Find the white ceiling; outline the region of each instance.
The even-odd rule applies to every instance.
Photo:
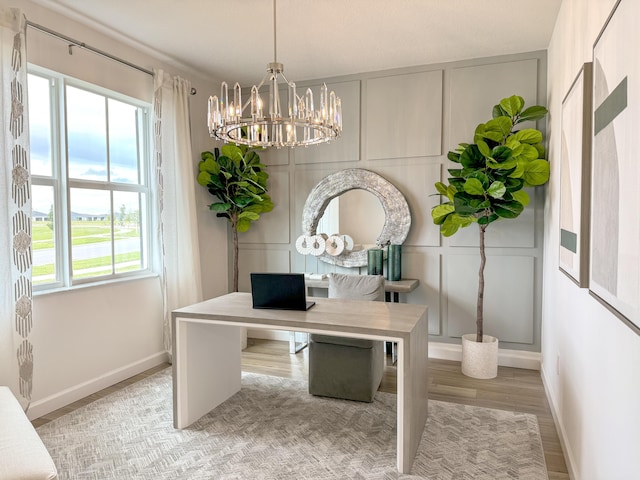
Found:
[[[365,72],[545,49],[548,45],[562,0],[277,0],[277,60],[284,64],[286,76],[291,82]],[[273,26],[273,0],[34,0],[38,3],[96,27],[96,23],[141,44],[163,53],[197,70],[230,83],[237,81],[244,85],[258,82],[262,78],[267,63],[274,60]]]

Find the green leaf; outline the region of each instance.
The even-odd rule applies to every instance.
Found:
[[[224,190],[224,186],[222,181],[219,175],[215,175],[217,176],[211,176],[210,181],[210,183],[216,187],[218,189],[220,189]]]
[[[460,227],[460,225],[451,220],[448,216],[445,221],[441,224],[440,229],[441,234],[445,237],[449,237],[456,233]]]
[[[491,151],[491,156],[496,162],[500,163],[504,162],[508,160],[512,157],[512,151],[509,147],[505,146],[497,146]]]
[[[525,181],[520,178],[506,178],[505,181],[505,186],[507,191],[513,193],[523,188],[524,182]]]
[[[231,204],[229,203],[215,203],[208,206],[211,211],[218,212],[226,212],[231,209]]]
[[[546,151],[544,146],[541,143],[533,145],[533,147],[537,150],[538,154],[538,157],[536,158],[543,159],[544,159],[546,155]]]
[[[518,158],[519,161],[524,160],[530,161],[538,159],[538,153],[537,149],[532,146],[527,144],[521,145],[522,149]]]
[[[496,172],[501,172],[505,170],[509,170],[517,166],[517,159],[513,158],[509,158],[511,159],[505,161],[501,163],[493,162],[487,162],[487,166],[492,169]],[[500,175],[503,173],[495,173]]]
[[[496,214],[502,218],[516,218],[524,209],[523,205],[519,202],[515,201],[509,202],[502,202],[494,204],[493,208]]]
[[[217,162],[221,169],[222,170],[228,170],[233,164],[233,163],[229,157],[222,155],[218,157],[217,158]]]
[[[520,203],[525,207],[530,203],[530,198],[528,194],[525,190],[520,190],[512,192],[512,195],[513,199]]]
[[[263,199],[261,203],[260,204],[262,207],[262,211],[265,213],[272,211],[274,207],[274,205],[271,200],[269,196],[263,194],[262,199]]]
[[[548,112],[547,108],[540,106],[532,106],[522,111],[516,123],[520,123],[526,121],[535,121],[543,118]]]
[[[460,156],[460,161],[464,167],[473,168],[480,168],[484,167],[485,162],[485,158],[480,152],[477,145],[471,144],[466,148]]]
[[[543,185],[549,180],[550,174],[550,164],[545,160],[533,160],[533,161],[526,163],[524,167],[524,172],[522,176],[526,185],[534,186]]]
[[[242,160],[243,156],[242,150],[237,146],[228,142],[227,144],[223,145],[222,150],[221,148],[222,155],[227,157],[238,164]]]
[[[479,225],[487,225],[499,219],[500,218],[497,214],[493,213],[492,214],[485,216],[479,217],[477,221]]]
[[[475,178],[470,178],[465,182],[464,187],[465,192],[471,195],[484,195],[484,189],[481,181]]]
[[[511,119],[506,116],[501,116],[488,121],[485,125],[485,136],[501,143],[510,133],[513,125]],[[488,136],[490,133],[494,135],[494,138]]]
[[[213,153],[208,151],[205,151],[201,153],[201,160],[204,161],[211,159],[215,161],[215,157]]]
[[[265,213],[269,212],[274,209],[273,208],[273,203],[271,200],[268,195],[263,195],[262,198],[262,203],[259,205],[262,205],[262,211]]]
[[[477,146],[481,154],[485,157],[491,157],[491,150],[487,143],[483,140],[478,140],[477,142]]]
[[[542,142],[542,134],[539,130],[531,128],[523,129],[518,131],[514,133],[513,138],[514,138],[522,143],[525,143],[531,145],[537,144]]]
[[[451,185],[455,188],[457,192],[459,192],[463,191],[464,185],[465,180],[461,178],[450,178],[449,181]]]
[[[236,228],[239,233],[242,233],[248,231],[251,225],[251,220],[250,220],[246,218],[239,218],[236,224]]]
[[[488,186],[490,182],[488,176],[484,173],[481,171],[476,170],[470,173],[469,172],[468,178],[473,178],[477,179],[481,182],[483,187]]]
[[[447,204],[438,205],[433,208],[431,212],[432,218],[435,225],[441,225],[447,217],[455,211],[455,206],[449,203],[445,203]]]
[[[523,177],[523,173],[524,175],[526,161],[521,161],[523,162],[518,162],[515,169],[509,174],[508,173],[509,177],[518,179]]]
[[[436,182],[435,185],[437,192],[441,195],[446,196],[447,194],[447,187],[444,183],[440,182]]]
[[[457,225],[462,228],[466,227],[473,223],[474,223],[474,217],[470,216],[462,216],[455,213],[451,214],[448,218],[447,216],[447,221]]]
[[[458,163],[460,163],[460,154],[453,151],[449,151],[447,155],[447,158],[453,162]]]
[[[489,187],[487,191],[490,196],[494,198],[502,198],[506,192],[506,189],[505,184],[499,181],[494,181]]]
[[[248,151],[244,157],[245,162],[247,165],[251,165],[258,166],[260,163],[260,158],[259,156],[256,152],[252,151]]]
[[[220,167],[214,158],[212,155],[199,163],[199,171],[203,171],[215,175],[219,174]]]
[[[452,201],[453,199],[453,195],[457,192],[456,188],[451,185],[448,186],[441,182],[437,182],[435,185],[437,190],[439,194],[448,198],[448,200]]]
[[[245,219],[245,218],[252,221],[258,220],[260,216],[258,213],[251,211],[245,209],[243,212],[239,213],[238,218],[241,219]]]
[[[197,182],[201,185],[205,187],[209,184],[211,180],[211,176],[212,175],[207,172],[203,171],[198,174],[197,178]]]
[[[513,96],[505,98],[500,101],[500,107],[506,112],[508,116],[513,117],[520,113],[525,103],[523,98],[514,94]]]
[[[483,209],[478,207],[478,199],[464,192],[459,192],[454,195],[454,205],[456,213],[463,215],[472,215]]]
[[[501,116],[508,116],[508,113],[499,105],[495,105],[492,110],[492,118],[495,118]]]

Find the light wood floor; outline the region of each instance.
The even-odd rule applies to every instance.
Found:
[[[539,373],[535,371],[504,367],[499,367],[497,378],[489,380],[477,380],[461,375],[459,362],[429,359],[429,399],[535,414],[539,423],[549,480],[569,480],[563,454]],[[288,354],[288,343],[280,341],[253,339],[249,339],[248,348],[242,352],[242,367],[244,371],[297,379],[307,379],[307,350],[305,349],[295,355]],[[149,376],[167,367],[166,363],[149,370],[44,416],[31,422],[36,427]],[[386,365],[380,391],[396,393],[396,366]]]

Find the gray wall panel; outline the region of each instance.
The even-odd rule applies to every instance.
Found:
[[[334,91],[341,100],[343,116],[343,132],[340,138],[327,144],[291,149],[296,164],[305,164],[331,162],[340,162],[359,161],[360,154],[360,81],[349,81],[351,82],[327,83],[328,91]],[[314,94],[314,102],[319,106],[319,96],[315,98],[315,92],[319,90],[319,85],[311,87]],[[299,87],[297,92],[300,96],[306,91],[306,87]]]
[[[248,231],[239,234],[239,242],[244,244],[248,243],[255,244],[265,243],[290,244],[290,221],[289,206],[290,202],[289,185],[289,172],[286,170],[278,170],[272,168],[267,170],[269,174],[268,185],[268,192],[274,204],[274,209],[270,212],[263,214],[259,220],[253,223],[251,227]]]
[[[250,281],[250,273],[255,272],[267,272],[286,273],[290,271],[290,254],[289,250],[256,249],[248,248],[241,248],[240,252],[239,271],[239,291],[251,292]]]
[[[493,106],[501,99],[516,94],[522,96],[529,107],[538,103],[538,60],[534,59],[496,63],[452,69],[450,83],[451,87],[449,107],[450,112],[448,134],[449,140],[447,150],[452,150],[460,143],[465,142],[470,143],[473,139],[473,133],[477,124],[485,122],[490,119]]]
[[[442,121],[442,108],[443,74],[441,70],[434,71],[381,77],[368,80],[366,94],[366,142],[368,159],[405,158],[441,155]]]
[[[486,334],[497,336],[500,341],[516,343],[532,344],[534,340],[534,258],[529,256],[488,256],[485,271],[484,316],[484,330]],[[478,273],[480,262],[479,255],[449,255],[445,262],[448,318],[448,336],[457,337],[467,333],[475,333],[476,329],[475,325],[478,283]]]

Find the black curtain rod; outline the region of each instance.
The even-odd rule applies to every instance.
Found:
[[[38,24],[28,21],[27,22],[27,26],[52,36],[69,43],[69,50],[71,55],[71,47],[76,46],[90,51],[105,58],[109,59],[152,76],[154,76],[154,72],[129,62],[125,60],[110,54],[104,51],[90,46],[84,43],[65,35]],[[195,95],[197,92],[195,88],[191,88],[191,95]]]

